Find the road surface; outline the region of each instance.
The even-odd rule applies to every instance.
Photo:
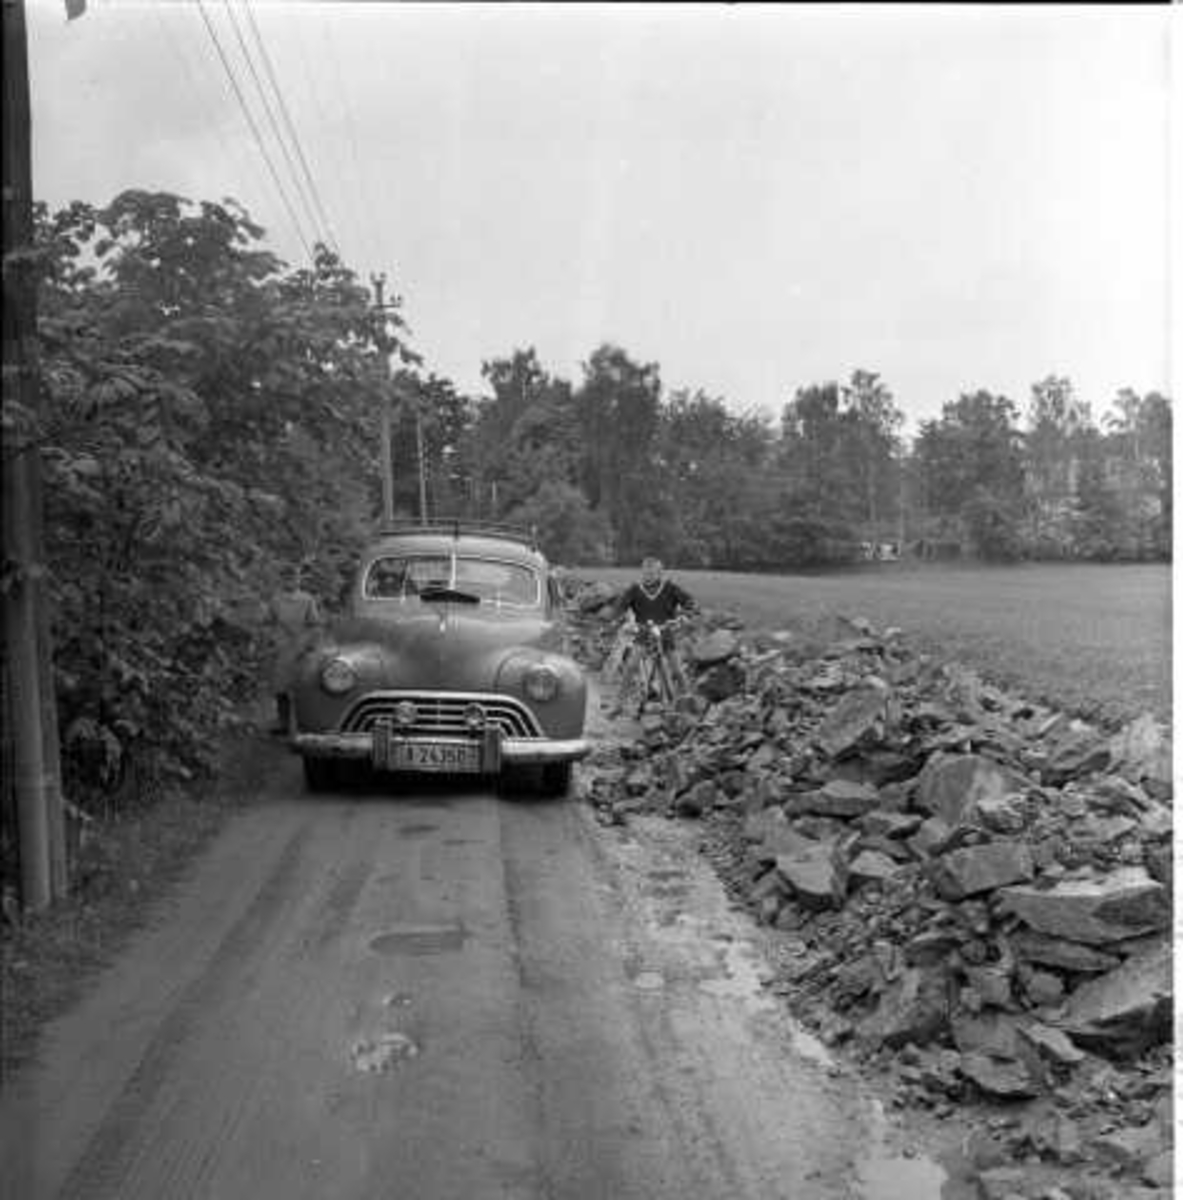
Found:
[[[168,1200],[189,1196],[219,1200],[484,1200],[741,1200],[927,1197],[935,1168],[921,1160],[868,1170],[872,1114],[851,1077],[834,1075],[804,1044],[763,988],[750,919],[730,908],[689,827],[655,820],[625,829],[601,829],[579,801],[512,801],[475,788],[424,787],[402,797],[376,791],[314,798],[302,794],[296,762],[282,758],[265,795],[235,817],[160,913],[76,1010],[50,1028],[39,1066],[18,1077],[0,1100],[4,1200]]]

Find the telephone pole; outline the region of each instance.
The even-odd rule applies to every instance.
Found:
[[[66,866],[55,697],[52,679],[52,653],[46,612],[41,518],[40,452],[35,441],[30,445],[5,448],[3,477],[4,511],[3,535],[6,581],[3,608],[3,644],[8,706],[8,734],[18,832],[21,902],[26,909],[40,910],[67,891]],[[36,336],[36,283],[28,268],[11,256],[30,249],[33,243],[30,108],[24,0],[3,0],[3,255],[2,367],[4,400],[18,403],[33,416],[40,414],[41,402]]]
[[[393,523],[394,509],[392,447],[392,408],[393,400],[392,387],[393,383],[390,359],[391,348],[385,322],[385,313],[388,307],[384,300],[385,274],[371,274],[371,280],[375,293],[375,307],[381,315],[381,330],[379,348],[383,357],[387,385],[381,409],[380,441],[383,524],[388,526]]]

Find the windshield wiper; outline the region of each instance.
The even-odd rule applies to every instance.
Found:
[[[475,604],[481,603],[481,596],[442,585],[428,585],[421,589],[419,594],[422,601],[439,601]]]

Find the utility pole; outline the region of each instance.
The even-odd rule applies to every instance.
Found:
[[[417,398],[416,405],[416,438],[419,490],[419,511],[421,524],[426,524],[428,520],[423,430],[422,415],[422,407]]]
[[[901,437],[899,464],[898,528],[898,556],[903,560],[905,548],[906,524],[906,451]]]
[[[13,786],[18,825],[21,901],[26,910],[40,910],[67,891],[66,865],[56,717],[48,621],[46,615],[40,503],[40,452],[35,444],[5,450],[3,478],[4,508],[3,540],[7,586],[4,591],[3,634]],[[30,108],[24,0],[3,0],[3,249],[5,268],[3,275],[2,354],[4,400],[16,402],[36,416],[41,404],[36,338],[36,284],[27,266],[13,260],[14,253],[31,249],[33,243]]]
[[[375,307],[381,315],[381,330],[379,346],[384,361],[387,386],[381,409],[380,441],[383,525],[388,526],[394,522],[394,507],[392,451],[392,376],[390,360],[390,340],[386,332],[385,313],[388,307],[384,300],[385,274],[371,274],[371,282],[375,291]]]

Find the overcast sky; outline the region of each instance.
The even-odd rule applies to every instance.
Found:
[[[340,4],[255,0],[250,6],[344,260],[361,274],[387,270],[428,369],[478,393],[481,361],[533,344],[547,369],[578,383],[581,364],[603,340],[660,365],[665,388],[701,388],[738,409],[778,411],[798,387],[866,368],[881,373],[914,427],[963,391],[984,387],[1026,405],[1033,380],[1065,373],[1099,414],[1119,387],[1168,390],[1169,37],[1179,9],[1068,7]],[[62,0],[28,0],[35,188],[53,207],[76,198],[103,203],[126,187],[169,189],[194,199],[236,196],[267,229],[270,245],[292,264],[306,256],[228,82],[197,2],[90,0],[84,17],[67,23]],[[243,0],[203,3],[297,211],[303,211],[239,47],[231,14],[267,80]]]

